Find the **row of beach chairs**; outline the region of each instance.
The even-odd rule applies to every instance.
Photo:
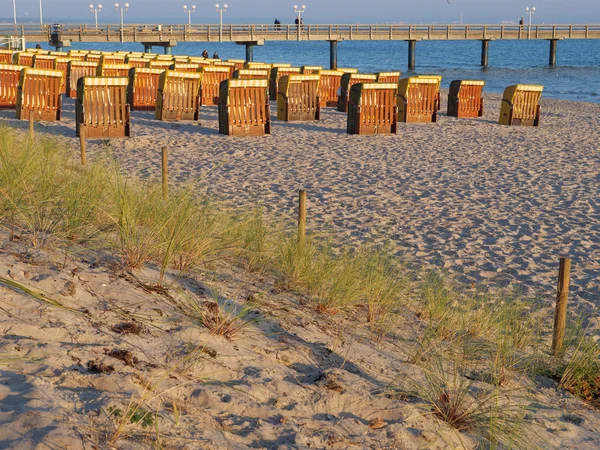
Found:
[[[225,134],[257,135],[270,132],[269,99],[277,99],[277,117],[281,120],[319,120],[321,107],[336,106],[339,111],[347,112],[347,131],[352,134],[396,133],[397,122],[435,122],[440,108],[440,76],[422,76],[400,79],[400,73],[359,74],[355,69],[326,71],[314,66],[295,68],[281,64],[274,66],[262,63],[229,62],[236,65],[222,66],[220,60],[204,60],[208,64],[197,64],[189,58],[158,55],[152,57],[90,53],[67,60],[65,69],[58,71],[59,56],[33,53],[30,64],[36,66],[36,60],[46,62],[53,58],[54,69],[24,67],[24,52],[11,53],[10,64],[0,64],[0,107],[15,107],[19,119],[60,120],[61,93],[77,98],[77,134],[83,128],[88,137],[113,137],[129,135],[129,110],[154,110],[158,120],[198,120],[200,104],[219,105],[219,130]],[[539,102],[542,86],[516,85],[506,89],[501,108],[500,124],[539,125]],[[459,80],[451,83],[448,99],[448,115],[459,117],[477,117],[483,114],[482,81]],[[126,62],[134,58],[169,64],[168,68],[132,66]],[[98,62],[88,60],[91,55],[98,58]]]

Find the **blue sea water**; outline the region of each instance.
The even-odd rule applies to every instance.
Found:
[[[554,69],[548,66],[549,52],[549,41],[491,41],[489,49],[489,68],[480,67],[481,45],[480,41],[427,41],[417,42],[416,53],[416,74],[441,74],[443,78],[442,86],[446,88],[453,79],[482,79],[486,81],[486,91],[501,93],[506,85],[518,83],[541,84],[545,86],[544,96],[561,99],[600,102],[600,40],[566,40],[558,42],[557,65]],[[408,44],[403,41],[344,41],[338,43],[338,67],[354,67],[365,73],[381,71],[399,70],[407,74]],[[329,68],[329,43],[325,41],[267,41],[264,46],[254,47],[254,61],[275,62],[288,62],[296,66],[305,65],[318,65]],[[245,59],[245,47],[231,43],[180,43],[172,49],[174,54],[199,55],[206,48],[211,55],[217,50],[222,59]],[[143,51],[142,45],[133,43],[119,44],[103,44],[73,43],[71,49],[83,49]]]

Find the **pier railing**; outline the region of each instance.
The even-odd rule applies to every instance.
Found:
[[[444,24],[426,24],[420,25],[386,24],[360,25],[340,24],[282,25],[235,24],[222,26],[209,24],[188,25],[176,24],[172,25],[136,24],[126,25],[121,29],[121,25],[91,25],[73,24],[39,25],[29,24],[17,25],[0,25],[0,36],[20,36],[29,41],[49,41],[54,40],[78,42],[154,42],[168,41],[211,42],[222,40],[226,42],[314,40],[340,41],[345,40],[517,40],[536,39],[540,40],[563,39],[600,39],[600,24],[588,25],[567,24],[563,25],[516,25],[472,24],[466,25]]]

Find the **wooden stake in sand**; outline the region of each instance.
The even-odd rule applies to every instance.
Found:
[[[303,244],[306,232],[306,190],[299,190],[299,199],[298,222],[298,240],[299,244]]]
[[[162,184],[163,196],[164,200],[168,200],[168,148],[163,146],[161,150],[162,162]]]
[[[30,112],[29,119],[29,136],[32,140],[34,136],[34,121],[33,112]]]
[[[554,322],[554,329],[552,345],[552,351],[554,356],[558,356],[562,350],[564,338],[566,323],[567,306],[570,278],[570,272],[571,262],[570,258],[560,258],[560,262],[557,289],[556,306]]]
[[[81,129],[80,131],[80,146],[81,160],[82,166],[86,167],[86,142],[85,135]]]

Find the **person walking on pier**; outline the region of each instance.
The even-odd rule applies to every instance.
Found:
[[[522,16],[519,21],[519,25],[522,26],[524,25],[524,20]]]
[[[217,51],[215,51],[212,57],[212,59],[220,59],[220,57]]]
[[[277,17],[274,22],[275,28],[277,30],[281,29],[280,28],[280,25],[281,23]]]
[[[207,50],[205,49],[204,49],[201,55],[202,55],[203,58],[208,58],[209,56],[209,54]]]

